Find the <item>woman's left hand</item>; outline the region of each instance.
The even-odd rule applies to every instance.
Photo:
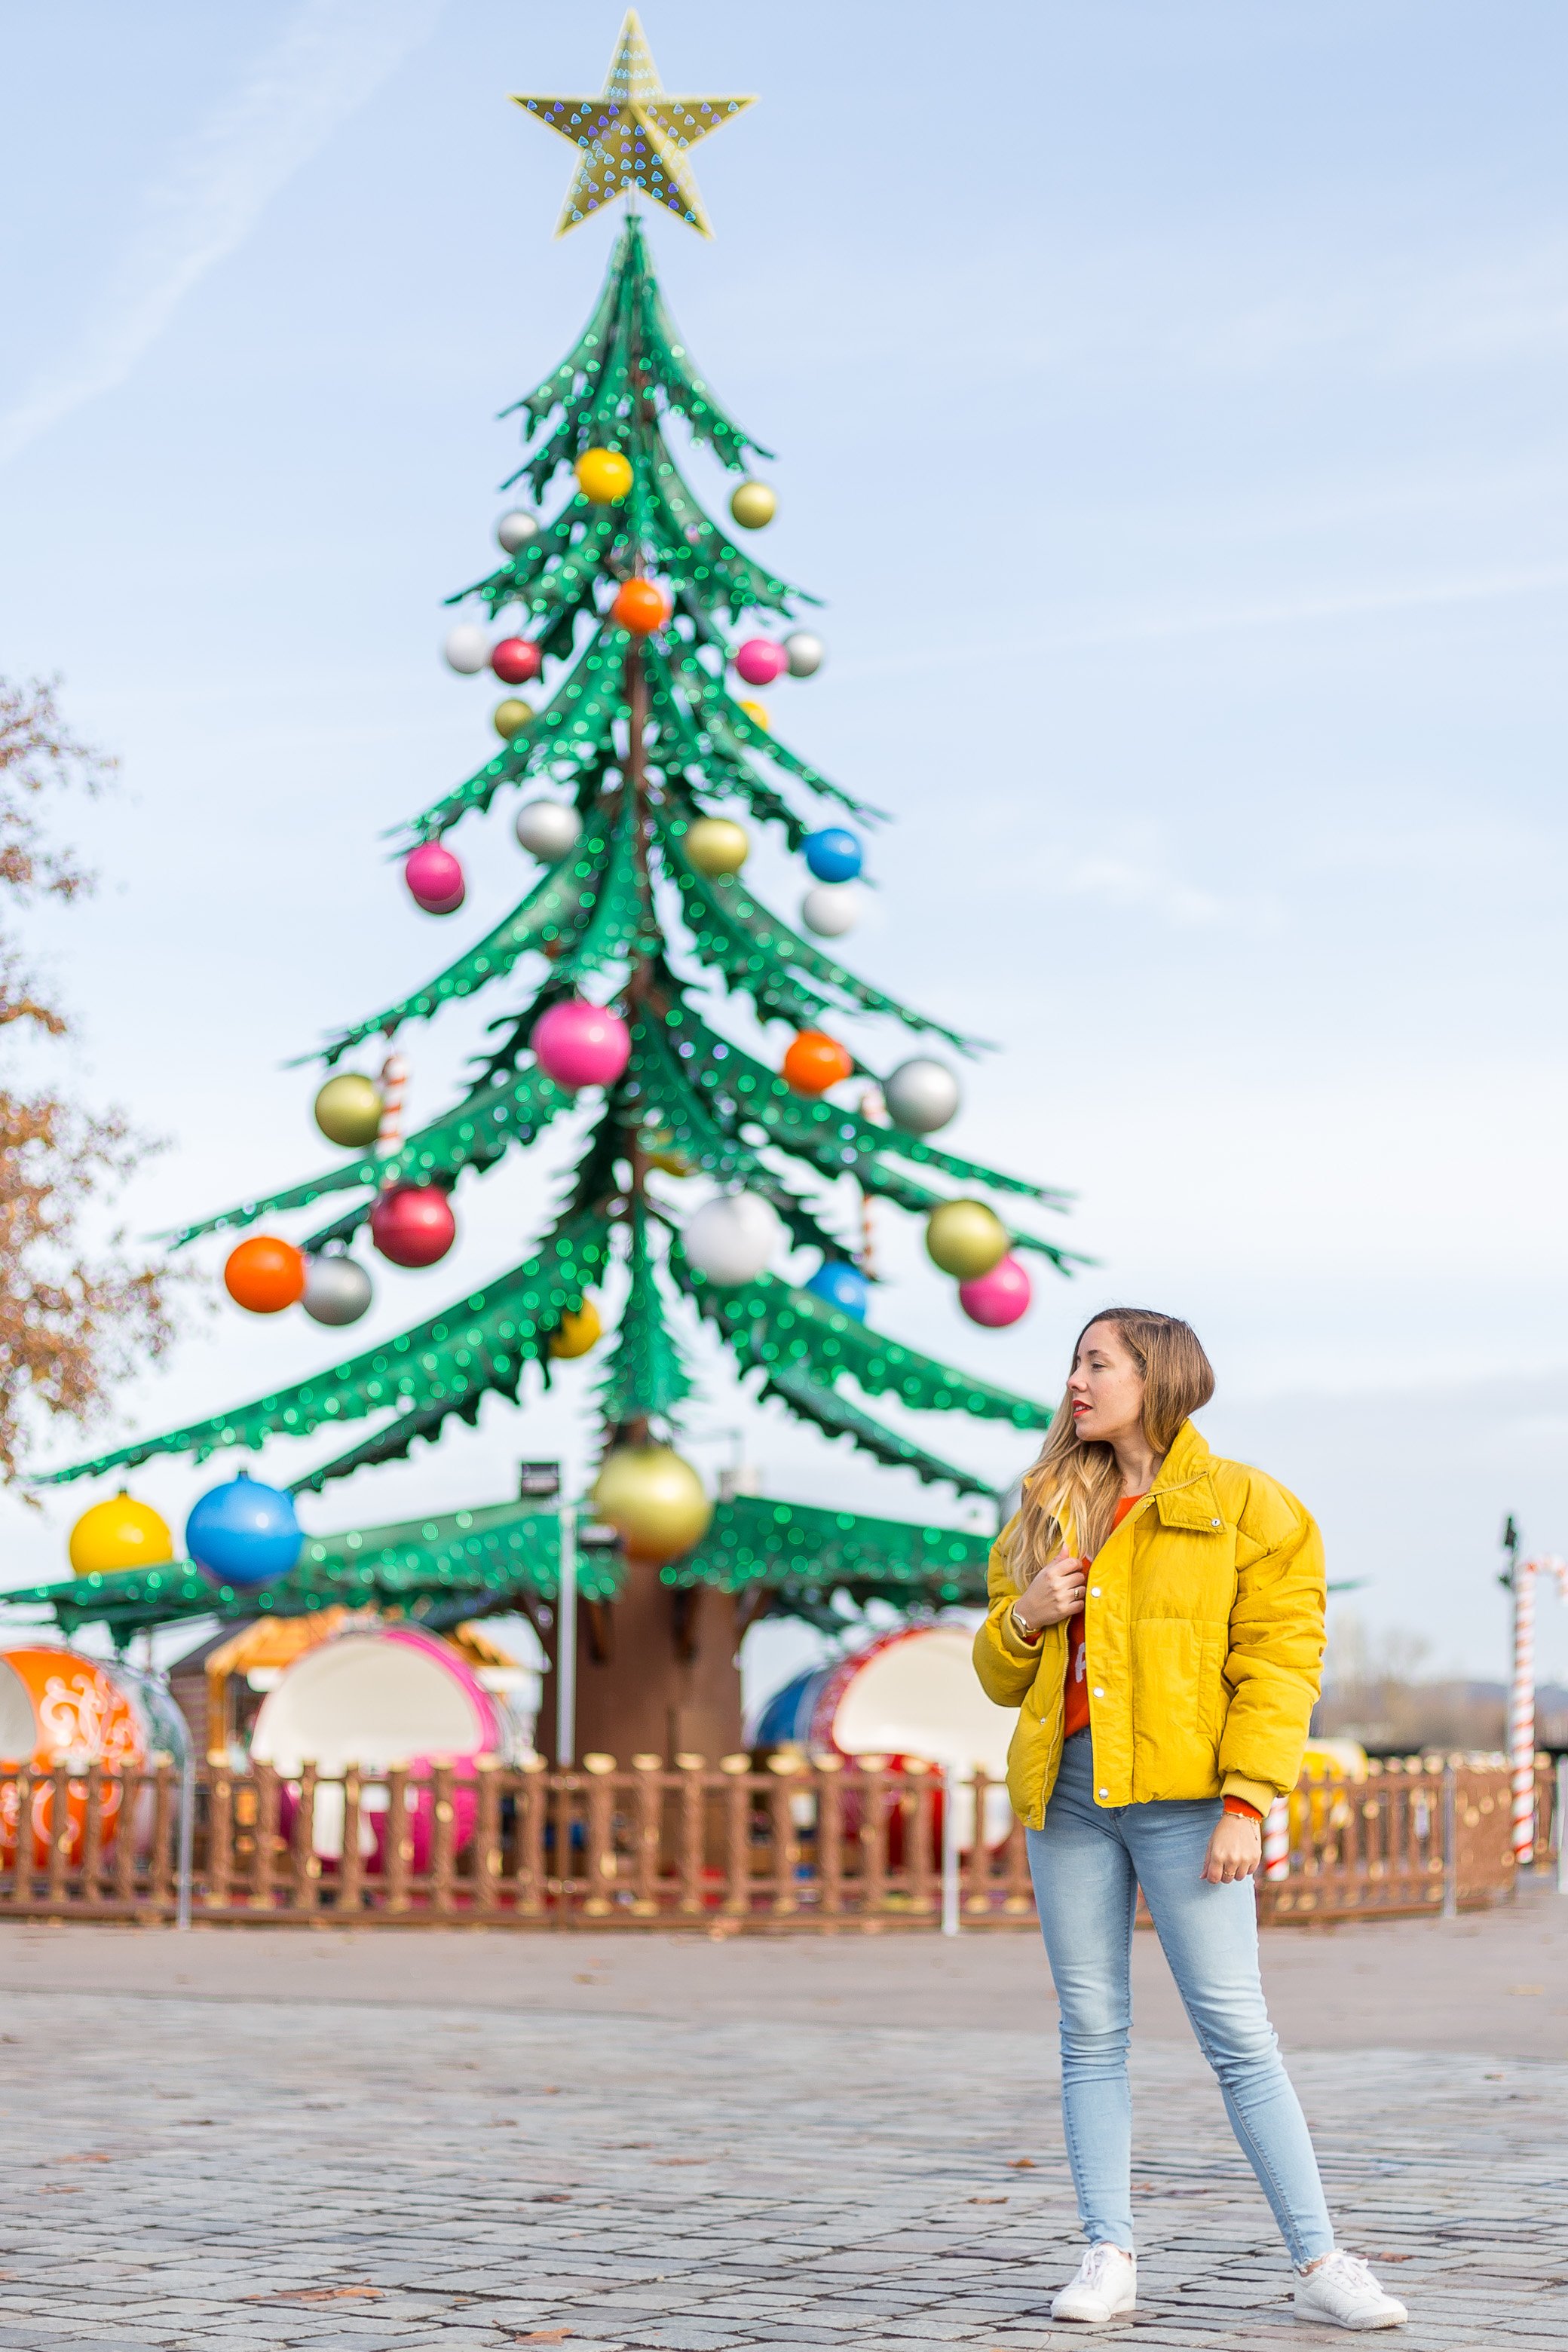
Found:
[[[1237,1813],[1223,1813],[1210,1839],[1202,1876],[1207,1883],[1223,1884],[1252,1875],[1260,1865],[1262,1850],[1261,1824]]]

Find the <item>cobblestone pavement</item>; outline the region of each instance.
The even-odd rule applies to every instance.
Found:
[[[574,2352],[717,2352],[733,2347],[1026,2347],[1083,2339],[1048,2321],[1048,2297],[1079,2254],[1058,2118],[1048,1989],[1037,2031],[1010,1992],[1036,1960],[1027,1946],[848,1946],[796,1965],[838,2017],[784,2015],[745,1988],[793,1966],[777,1947],[724,1953],[724,2000],[704,2000],[711,1951],[699,1939],[645,1948],[452,1937],[138,1936],[0,1929],[0,2110],[11,2155],[0,2219],[0,2348],[229,2347],[421,2352],[560,2342]],[[1297,2049],[1291,2056],[1346,2242],[1373,2256],[1415,2312],[1408,2347],[1568,2347],[1568,2063],[1485,2053],[1488,2017],[1475,2016],[1476,2048]],[[1292,2321],[1286,2268],[1263,2202],[1231,2143],[1217,2094],[1190,2043],[1149,2039],[1137,2051],[1142,2310],[1110,2335],[1150,2347],[1310,2347],[1345,2339]],[[1391,1929],[1364,1927],[1321,1944],[1325,2001],[1371,1966]],[[904,2021],[901,1991],[936,1969],[949,2023]],[[566,1978],[631,1988],[623,2005],[567,2006]],[[98,1935],[99,1961],[83,1982],[81,1935]],[[636,2006],[653,1978],[666,1989],[660,2009]],[[876,2021],[876,1984],[886,1967],[889,2014]]]

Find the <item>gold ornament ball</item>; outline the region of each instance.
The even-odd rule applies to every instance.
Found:
[[[742,825],[723,818],[701,817],[689,825],[682,845],[689,863],[705,876],[715,878],[738,873],[747,861],[750,846],[749,837]]]
[[[595,1304],[591,1296],[584,1294],[579,1309],[565,1311],[548,1342],[548,1351],[552,1360],[573,1360],[588,1353],[603,1335],[603,1325]]]
[[[314,1117],[319,1129],[329,1140],[344,1148],[363,1148],[377,1139],[383,1110],[382,1092],[374,1081],[362,1074],[342,1073],[326,1081],[315,1097]]]
[[[531,724],[535,715],[533,707],[523,698],[509,696],[498,703],[492,713],[492,724],[496,732],[503,740],[510,741]]]
[[[1007,1231],[991,1209],[979,1200],[960,1199],[942,1203],[929,1214],[924,1243],[929,1256],[942,1271],[963,1282],[989,1272],[1007,1253],[1010,1244]]]
[[[174,1540],[168,1525],[156,1510],[122,1492],[89,1508],[72,1528],[68,1551],[73,1572],[78,1576],[159,1567],[174,1561]]]
[[[729,509],[737,525],[751,530],[759,530],[769,524],[776,513],[777,502],[775,492],[766,484],[757,479],[748,479],[738,486],[731,495]]]
[[[633,485],[633,469],[626,457],[618,451],[595,446],[584,452],[575,463],[574,474],[582,494],[593,503],[614,504],[623,500]]]
[[[657,1563],[669,1561],[691,1549],[708,1529],[713,1507],[694,1468],[669,1447],[649,1444],[617,1446],[606,1455],[590,1499],[599,1517],[618,1531],[629,1556]]]
[[[771,719],[766,706],[754,699],[740,699],[738,706],[751,719],[752,723],[763,731],[771,731]]]

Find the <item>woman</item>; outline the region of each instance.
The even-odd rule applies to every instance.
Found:
[[[990,1559],[990,1611],[975,1639],[975,1667],[990,1698],[1021,1710],[1009,1753],[1009,1795],[1026,1827],[1037,1904],[1059,2003],[1064,2129],[1089,2252],[1052,2306],[1052,2318],[1101,2324],[1136,2307],[1131,2204],[1130,1955],[1140,1885],[1202,2050],[1218,2076],[1232,2126],[1276,2217],[1295,2267],[1297,2315],[1359,2330],[1399,2326],[1408,2315],[1359,2260],[1336,2248],[1310,2135],[1270,2029],[1259,1979],[1254,1891],[1264,1811],[1296,1783],[1319,1682],[1325,1606],[1321,1535],[1303,1506],[1261,1473],[1214,1456],[1188,1417],[1213,1395],[1213,1369],[1187,1324],[1148,1310],[1110,1308],[1080,1334],[1063,1404]]]

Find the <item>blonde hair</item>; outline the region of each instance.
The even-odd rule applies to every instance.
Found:
[[[1024,1480],[1024,1498],[1010,1544],[1010,1566],[1020,1591],[1069,1538],[1081,1555],[1092,1558],[1110,1532],[1121,1482],[1114,1450],[1107,1443],[1080,1440],[1075,1426],[1069,1394],[1065,1393],[1039,1455]],[[1104,1323],[1115,1328],[1144,1382],[1142,1423],[1150,1446],[1163,1458],[1186,1418],[1208,1402],[1215,1391],[1214,1371],[1194,1331],[1186,1322],[1152,1310],[1112,1307],[1091,1318],[1075,1342],[1074,1363],[1088,1330]]]

